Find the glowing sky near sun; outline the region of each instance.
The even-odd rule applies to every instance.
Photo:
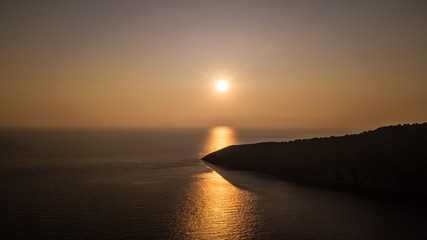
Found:
[[[426,1],[314,1],[28,1],[2,1],[0,12],[0,51],[0,126],[118,126],[141,127],[164,126],[200,126],[223,125],[265,127],[353,127],[370,128],[382,125],[409,122],[424,122],[427,118],[427,60]],[[225,76],[233,86],[221,94],[213,88],[219,76]]]

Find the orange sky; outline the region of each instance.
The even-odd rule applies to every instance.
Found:
[[[314,127],[371,128],[390,124],[427,121],[427,13],[427,4],[422,1],[371,1],[364,3],[357,1],[253,1],[47,1],[28,2],[3,1],[0,8],[0,49],[0,126],[117,126],[121,127],[196,126],[229,125],[244,127]],[[226,93],[215,92],[215,81],[220,77],[229,78],[230,88]]]

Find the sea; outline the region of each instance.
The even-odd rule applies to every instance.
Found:
[[[344,129],[244,129],[225,126],[218,126],[209,128],[155,128],[151,129],[113,128],[0,128],[0,239],[313,239],[365,239],[427,239],[427,203],[424,197],[327,188],[290,182],[271,175],[216,166],[200,160],[204,155],[230,145],[261,142],[284,141],[295,139],[346,134]]]

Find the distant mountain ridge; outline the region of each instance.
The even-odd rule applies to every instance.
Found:
[[[202,160],[216,164],[269,173],[298,181],[302,181],[318,183],[347,185],[427,194],[427,123],[421,124],[409,124],[381,127],[375,130],[367,131],[361,133],[336,137],[315,138],[277,143],[271,142],[230,146],[204,156]]]

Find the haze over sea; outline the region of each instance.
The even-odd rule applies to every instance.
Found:
[[[197,128],[139,129],[0,129],[0,136],[0,239],[45,239],[367,239],[427,239],[427,204],[425,199],[373,193],[359,193],[312,187],[285,181],[268,175],[245,171],[225,169],[205,163],[199,159],[206,154],[232,144],[251,143],[265,141],[284,141],[292,139],[346,134],[345,130],[234,129],[230,127],[216,127],[209,129]]]

